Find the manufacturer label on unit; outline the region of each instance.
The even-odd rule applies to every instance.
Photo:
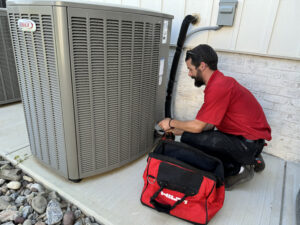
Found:
[[[34,21],[27,19],[19,19],[18,22],[18,27],[23,31],[28,31],[32,32],[36,31],[36,25]]]
[[[162,81],[164,70],[164,65],[165,59],[163,58],[160,59],[159,75],[159,85],[163,84],[162,83]]]
[[[167,38],[168,32],[168,20],[164,20],[163,27],[162,42],[162,44],[165,44],[167,41],[168,36]]]

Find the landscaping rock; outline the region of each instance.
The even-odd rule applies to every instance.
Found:
[[[78,219],[81,215],[81,210],[75,210],[74,215],[75,215],[75,219]]]
[[[33,199],[36,195],[36,194],[37,193],[33,192],[32,193],[26,196],[27,201],[30,205],[31,204]]]
[[[49,202],[51,200],[58,200],[56,201],[60,202],[60,198],[59,197],[55,191],[53,191],[48,194],[48,198]]]
[[[7,188],[11,189],[16,190],[20,189],[21,185],[21,183],[17,181],[12,181],[7,184]]]
[[[11,202],[12,200],[13,199],[9,196],[1,196],[0,199],[1,199],[7,202]]]
[[[41,221],[37,221],[39,222],[35,223],[35,225],[47,225],[43,222]]]
[[[1,223],[15,220],[15,219],[18,215],[18,212],[14,210],[7,209],[5,210],[0,212],[0,221]]]
[[[22,193],[26,196],[30,194],[32,192],[28,189],[25,189],[24,193]]]
[[[32,225],[32,223],[30,219],[26,219],[23,224],[24,225]]]
[[[55,200],[51,200],[48,204],[46,212],[47,218],[47,224],[51,225],[60,222],[63,218],[63,213],[60,207],[60,203]]]
[[[0,171],[0,178],[7,180],[14,181],[19,181],[21,179],[21,175],[20,175],[22,171],[19,169],[3,169],[1,170]]]
[[[26,201],[26,197],[24,196],[18,196],[15,201],[16,204],[19,205],[17,204],[22,204]]]
[[[33,208],[30,206],[24,206],[24,208],[22,210],[22,215],[25,219],[26,218],[33,212]]]
[[[73,225],[75,221],[75,216],[73,212],[72,211],[68,211],[64,214],[63,219],[63,225]]]
[[[0,179],[0,185],[2,185],[6,182],[5,181],[4,179]]]
[[[39,195],[39,196],[34,197],[32,201],[32,208],[37,212],[40,214],[44,213],[47,206],[47,199],[46,201],[45,197]]]
[[[28,176],[24,175],[23,178],[23,180],[28,181],[26,182],[32,183],[33,182],[33,178],[32,178]]]
[[[0,210],[4,210],[10,205],[9,202],[6,201],[1,198],[0,199]],[[0,196],[3,197],[5,196]],[[7,197],[6,195],[5,197]]]
[[[12,222],[5,222],[7,223],[3,223],[0,225],[16,225]]]
[[[23,217],[19,216],[17,216],[14,221],[16,225],[17,224],[23,224],[25,220]]]
[[[81,218],[77,219],[74,225],[83,225],[83,222]]]
[[[12,193],[8,196],[11,197],[11,198],[14,202],[18,196],[18,193],[16,192]]]
[[[37,183],[35,183],[30,186],[30,190],[34,192],[44,192],[45,190],[43,186]]]

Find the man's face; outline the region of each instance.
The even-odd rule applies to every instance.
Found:
[[[194,84],[196,87],[200,87],[205,84],[203,78],[202,73],[200,69],[200,65],[197,69],[193,64],[192,66],[192,61],[193,60],[189,59],[186,61],[187,67],[189,71],[188,75],[193,79],[195,80]]]

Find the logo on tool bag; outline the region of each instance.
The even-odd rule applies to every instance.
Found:
[[[18,27],[23,31],[28,31],[32,32],[36,31],[36,25],[34,21],[27,19],[19,19],[18,22]]]
[[[181,198],[177,197],[172,196],[174,195],[168,193],[164,193],[162,190],[160,193],[163,197],[164,196],[169,199],[175,201],[181,200]],[[186,204],[189,202],[186,200],[183,201],[185,205]]]

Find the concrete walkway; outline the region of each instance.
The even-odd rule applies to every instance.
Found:
[[[73,183],[60,176],[40,163],[31,155],[24,117],[22,103],[17,103],[0,107],[0,154],[5,158],[15,163],[39,182],[43,184],[47,187],[57,192],[62,196],[79,207],[84,212],[89,215],[94,216],[98,222],[105,224],[121,225],[153,225],[168,224],[172,225],[181,224],[190,224],[179,219],[160,213],[141,205],[139,198],[143,185],[142,174],[146,164],[146,156],[142,157],[134,162],[121,168],[108,173],[84,179],[79,183]],[[209,224],[214,225],[296,225],[295,203],[297,193],[300,187],[300,165],[290,162],[265,154],[266,168],[262,173],[256,175],[250,182],[241,185],[226,194],[224,206],[212,220]]]

